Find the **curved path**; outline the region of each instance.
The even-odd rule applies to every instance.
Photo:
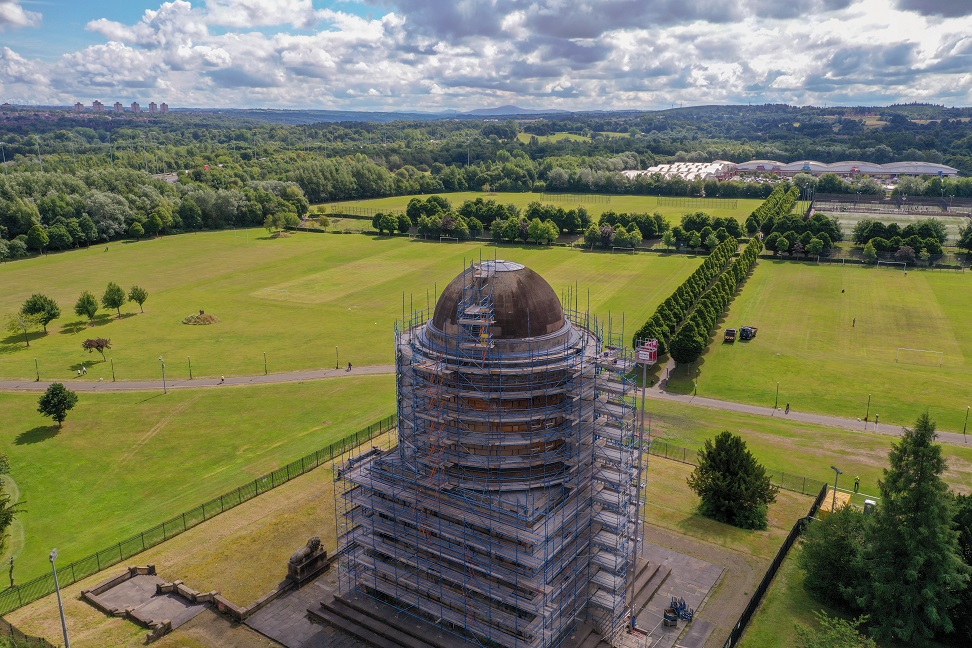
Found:
[[[789,413],[772,408],[696,396],[671,393],[663,390],[660,383],[647,390],[647,396],[655,399],[673,401],[721,410],[768,417],[781,417],[789,420],[887,436],[901,436],[901,424],[868,422],[826,415],[800,412],[791,409]],[[386,375],[395,373],[395,365],[372,365],[355,367],[349,372],[345,369],[321,369],[248,376],[231,376],[224,379],[215,378],[183,379],[166,382],[166,389],[186,389],[213,388],[309,381],[368,375]],[[82,379],[63,381],[64,385],[73,391],[84,392],[109,392],[156,391],[162,388],[162,381],[121,381],[111,382]],[[50,385],[50,381],[10,380],[0,380],[0,392],[42,392]],[[967,437],[961,433],[937,431],[938,438],[940,442],[960,445],[967,444]]]

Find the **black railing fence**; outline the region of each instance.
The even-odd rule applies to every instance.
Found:
[[[42,638],[26,635],[1,617],[0,618],[0,639],[4,639],[15,648],[56,648],[53,644]]]
[[[776,470],[766,470],[773,484],[781,489],[806,495],[811,495],[827,485],[824,481],[803,476],[795,475]],[[650,445],[650,454],[690,465],[697,465],[698,450],[673,445],[663,440],[653,440]]]
[[[397,415],[390,415],[317,451],[262,476],[233,490],[98,552],[65,565],[58,565],[58,576],[61,587],[68,586],[172,538],[219,514],[287,482],[339,457],[349,451],[394,428],[397,424]],[[0,614],[8,613],[54,592],[53,574],[47,574],[0,592]]]
[[[812,518],[816,515],[828,492],[828,488],[825,484],[821,489],[806,516],[797,521],[789,533],[780,549],[764,575],[738,620],[723,648],[733,648],[742,636],[753,615],[759,607],[763,597],[770,586],[776,574],[795,542],[802,534]]]

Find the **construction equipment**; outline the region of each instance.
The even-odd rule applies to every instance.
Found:
[[[748,341],[753,339],[756,337],[758,329],[757,327],[749,326],[745,326],[740,329],[740,339],[744,341]]]
[[[724,343],[734,343],[736,339],[737,331],[735,328],[727,328],[725,334],[724,339]]]

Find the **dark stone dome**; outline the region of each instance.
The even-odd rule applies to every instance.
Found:
[[[492,329],[493,339],[508,340],[543,336],[561,331],[565,325],[565,318],[560,300],[550,285],[539,274],[518,263],[498,260],[494,261],[484,261],[479,265],[485,269],[493,269],[492,284],[495,323]],[[462,298],[465,272],[456,277],[443,291],[436,304],[432,324],[437,330],[453,335],[458,329],[457,319],[458,305]]]

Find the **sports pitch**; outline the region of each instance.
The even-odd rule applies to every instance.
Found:
[[[660,212],[670,223],[677,224],[684,214],[702,211],[714,217],[734,217],[742,223],[763,201],[758,199],[734,199],[736,207],[707,207],[702,199],[678,198],[678,206],[659,204],[659,198],[655,196],[568,194],[571,198],[553,201],[548,194],[513,192],[495,193],[474,192],[438,193],[457,208],[465,201],[481,198],[503,204],[512,204],[523,210],[529,203],[537,201],[567,209],[583,206],[596,219],[606,211],[645,213]],[[409,201],[417,196],[400,196],[367,200],[326,203],[318,206],[327,213],[349,207],[364,209],[404,211]],[[418,196],[421,200],[426,196]]]
[[[880,425],[910,425],[926,407],[941,429],[961,433],[972,393],[972,275],[951,271],[922,271],[852,266],[822,266],[762,260],[733,302],[730,312],[717,331],[715,340],[699,362],[698,394],[710,397],[770,406],[776,401],[776,386],[779,381],[779,406],[852,418],[880,417]],[[759,327],[757,338],[751,342],[721,343],[724,328],[751,325]],[[691,369],[671,381],[681,392],[691,391]],[[942,353],[898,352],[899,348],[930,350]]]
[[[702,262],[698,257],[616,254],[524,245],[452,244],[412,241],[402,237],[303,233],[271,240],[262,229],[191,234],[79,250],[0,265],[0,314],[14,313],[32,292],[47,293],[60,304],[62,317],[48,325],[49,334],[33,333],[29,349],[20,335],[0,333],[0,378],[35,379],[35,358],[42,380],[74,379],[84,363],[87,380],[112,380],[112,363],[80,349],[84,338],[108,338],[117,379],[161,379],[161,356],[169,379],[188,379],[190,360],[194,377],[263,374],[265,352],[268,373],[346,365],[391,364],[394,359],[394,323],[404,310],[422,309],[474,258],[503,258],[523,263],[542,274],[559,294],[576,285],[580,287],[580,308],[586,310],[589,288],[591,312],[600,316],[625,314],[629,325],[640,326],[655,308]],[[91,327],[73,313],[73,305],[83,289],[99,297],[110,280],[127,289],[136,283],[150,292],[143,314],[135,304],[124,305],[121,318],[103,309]],[[182,319],[201,310],[221,318],[219,323],[206,326],[184,325]]]

